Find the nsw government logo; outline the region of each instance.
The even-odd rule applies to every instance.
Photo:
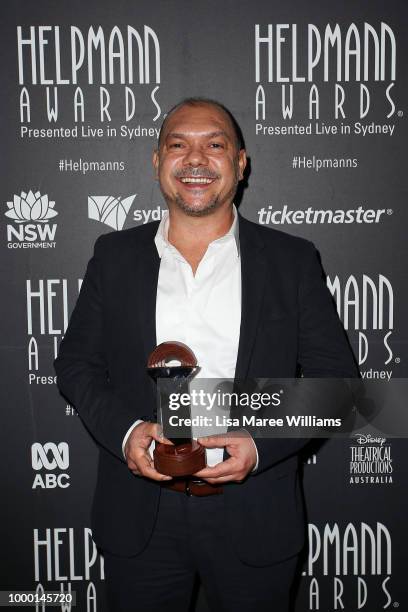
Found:
[[[31,190],[27,193],[22,191],[20,195],[13,195],[13,201],[7,201],[8,210],[5,212],[5,216],[14,221],[15,225],[7,224],[7,234],[8,248],[16,249],[23,248],[55,248],[55,237],[57,225],[48,223],[58,214],[54,208],[55,202],[50,200],[46,194],[41,195],[39,191],[34,192]]]
[[[88,196],[88,218],[101,222],[115,230],[122,230],[130,209],[137,194],[134,194],[122,199],[111,196]]]
[[[32,467],[37,473],[34,479],[32,489],[41,488],[45,489],[60,488],[65,488],[69,487],[69,475],[65,471],[69,466],[69,448],[68,443],[64,442],[57,443],[47,442],[43,444],[37,442],[32,444],[31,449],[31,459]],[[39,473],[43,470],[47,470],[45,474]]]

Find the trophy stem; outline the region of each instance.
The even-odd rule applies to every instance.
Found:
[[[188,381],[198,369],[196,357],[189,347],[179,342],[163,342],[153,351],[149,357],[147,368],[150,375],[155,381],[159,389],[160,405],[160,416],[159,420],[162,424],[164,436],[171,441],[173,445],[157,443],[153,455],[155,468],[161,473],[174,477],[182,477],[189,476],[206,467],[206,451],[192,436],[191,427],[176,432],[182,434],[177,437],[172,436],[170,430],[166,426],[167,420],[163,417],[163,413],[168,411],[170,394],[175,392],[179,394],[183,391],[188,393]],[[179,409],[179,416],[191,417],[190,406],[184,404]],[[173,360],[177,360],[180,365],[174,366],[166,365]]]

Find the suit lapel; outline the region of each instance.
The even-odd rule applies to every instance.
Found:
[[[137,304],[138,320],[142,336],[145,361],[146,363],[150,354],[156,346],[156,301],[158,278],[160,264],[160,260],[154,240],[154,233],[145,242],[137,254],[138,278],[140,280]],[[155,224],[156,230],[159,224]]]
[[[239,234],[241,265],[241,317],[240,334],[235,375],[236,380],[245,378],[249,367],[259,322],[265,286],[266,272],[266,261],[263,252],[263,244],[260,237],[249,222],[239,215]],[[136,254],[140,292],[137,298],[137,306],[138,320],[143,340],[144,357],[146,362],[151,352],[156,346],[156,303],[157,289],[160,261],[154,239],[159,224],[155,223],[151,233],[146,238]]]
[[[259,236],[253,229],[252,225],[239,215],[239,231],[241,266],[241,285],[242,289],[241,308],[241,323],[235,376],[237,380],[246,378],[249,367],[259,322],[265,286],[266,272],[266,261],[263,252],[263,244]]]

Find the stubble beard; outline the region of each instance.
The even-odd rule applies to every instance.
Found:
[[[186,214],[190,216],[199,217],[203,217],[209,215],[220,207],[225,200],[226,199],[221,200],[218,194],[202,207],[198,208],[188,203],[177,193],[174,202],[178,208]]]
[[[209,215],[220,208],[226,201],[232,201],[236,193],[239,180],[239,169],[238,164],[234,164],[234,168],[235,178],[234,183],[229,191],[221,199],[220,194],[217,194],[208,202],[204,206],[197,208],[185,201],[179,193],[176,193],[175,199],[162,190],[163,195],[170,209],[169,203],[173,203],[185,214],[194,217],[204,217]]]

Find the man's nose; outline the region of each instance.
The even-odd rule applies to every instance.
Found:
[[[198,145],[190,146],[184,158],[184,162],[186,165],[197,166],[204,165],[208,165],[208,159],[202,146]]]

